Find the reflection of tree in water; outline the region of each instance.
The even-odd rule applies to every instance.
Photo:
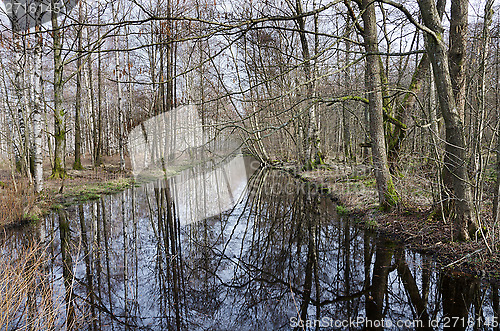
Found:
[[[181,193],[173,180],[165,180],[53,214],[38,229],[38,236],[14,235],[2,250],[21,251],[28,237],[48,244],[46,269],[36,284],[46,284],[53,289],[53,310],[61,317],[58,325],[75,325],[73,329],[102,330],[150,329],[155,330],[184,330],[188,329],[231,330],[290,329],[290,317],[307,320],[341,321],[366,317],[372,320],[421,320],[425,323],[451,316],[465,317],[498,316],[499,304],[497,287],[480,286],[479,280],[462,276],[454,277],[433,270],[433,263],[427,257],[414,253],[353,227],[344,219],[337,217],[333,204],[305,184],[284,173],[273,171],[258,171],[250,178],[247,192],[234,208],[219,215],[183,225],[176,203]],[[218,199],[202,193],[210,191],[208,180],[200,180],[196,187],[198,209],[209,208],[209,199]],[[40,311],[41,292],[35,289],[24,303],[31,319]],[[377,329],[366,323],[366,329]],[[334,329],[350,329],[340,325]]]
[[[206,242],[199,246],[205,249],[210,247],[214,261],[210,269],[206,269],[203,263],[194,264],[195,268],[211,275],[223,290],[226,304],[233,307],[231,322],[245,325],[249,328],[256,327],[281,327],[289,324],[289,317],[298,314],[303,318],[310,317],[320,317],[322,307],[332,302],[348,301],[344,296],[333,298],[330,294],[322,295],[322,288],[325,276],[330,276],[319,268],[318,258],[323,245],[327,250],[328,242],[324,240],[323,227],[334,218],[331,206],[307,188],[302,188],[286,174],[272,173],[263,171],[253,177],[250,184],[252,188],[248,199],[237,211],[236,215],[231,214],[221,221],[227,223],[228,230],[221,232],[227,235],[221,244]],[[312,316],[309,316],[310,306],[316,307]],[[339,250],[337,254],[342,255],[345,251]],[[196,224],[191,227],[199,227],[204,225]]]
[[[160,326],[165,329],[184,329],[181,317],[183,313],[182,309],[184,305],[181,301],[185,296],[183,292],[183,275],[181,266],[182,260],[182,252],[180,242],[180,230],[175,213],[175,207],[173,203],[168,180],[164,180],[164,184],[161,188],[155,187],[155,194],[158,218],[157,227],[157,243],[158,241],[157,262],[158,282],[160,302],[160,311],[166,318],[161,320]]]

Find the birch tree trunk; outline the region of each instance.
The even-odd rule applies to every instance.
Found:
[[[121,73],[120,65],[119,56],[118,52],[115,52],[115,56],[116,66],[115,68],[117,84],[117,103],[119,134],[118,138],[119,142],[119,149],[120,163],[119,165],[120,171],[125,171],[124,146],[124,121],[122,99],[122,89],[120,80],[121,78],[120,71]]]
[[[398,199],[389,170],[384,134],[383,117],[382,83],[381,79],[380,64],[378,53],[378,47],[375,5],[371,0],[363,0],[361,8],[364,25],[364,30],[363,34],[366,53],[366,89],[368,93],[370,121],[370,128],[372,155],[378,193],[380,206],[385,210],[389,210],[398,203]]]
[[[33,119],[34,145],[34,151],[33,155],[34,161],[34,177],[35,191],[40,193],[43,189],[43,151],[42,147],[43,141],[43,126],[42,114],[43,110],[42,89],[42,49],[43,41],[39,25],[36,29],[37,34],[35,35],[36,41],[33,52],[34,62],[33,79],[34,77],[34,102],[32,115]]]
[[[464,131],[464,126],[461,115],[456,105],[448,62],[447,50],[443,40],[443,29],[440,21],[435,2],[431,0],[419,0],[418,2],[423,21],[426,27],[430,29],[434,34],[425,33],[426,49],[431,62],[440,105],[445,124],[446,138],[444,171],[448,171],[450,175],[448,181],[453,192],[454,204],[454,209],[450,216],[454,224],[454,237],[459,240],[469,240],[471,232],[473,235],[477,228],[477,221],[472,208],[472,201],[471,188],[468,179],[466,160],[466,151]]]
[[[124,121],[122,99],[121,73],[119,54],[118,49],[119,51],[118,36],[120,30],[119,28],[114,36],[115,50],[115,77],[117,84],[117,101],[118,123],[118,131],[119,155],[120,159],[119,166],[120,171],[125,171],[124,146]],[[113,4],[112,8],[115,17],[115,21],[118,21],[118,8],[116,8],[116,13]]]
[[[29,175],[29,154],[28,150],[29,146],[28,131],[26,127],[26,116],[28,100],[26,98],[25,69],[27,56],[25,44],[27,43],[22,42],[20,33],[21,29],[16,17],[12,17],[12,31],[13,35],[15,68],[14,77],[14,83],[17,117],[17,124],[16,128],[18,140],[14,139],[16,168],[25,176],[31,179]]]

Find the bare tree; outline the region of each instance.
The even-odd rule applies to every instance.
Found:
[[[77,29],[77,63],[76,84],[75,107],[75,136],[74,140],[75,144],[74,159],[73,169],[79,170],[83,169],[81,162],[81,146],[82,142],[81,121],[82,95],[82,78],[83,62],[82,55],[83,57],[82,36],[83,26],[78,26]],[[81,1],[78,5],[78,19],[79,23],[83,23],[82,6]]]
[[[66,176],[65,163],[66,125],[66,112],[63,103],[63,89],[64,85],[63,72],[64,66],[62,54],[63,44],[63,32],[59,26],[58,19],[58,14],[53,10],[51,14],[53,50],[54,76],[53,86],[54,102],[53,108],[54,118],[54,128],[55,150],[51,178],[63,178]],[[51,4],[54,9],[57,6],[55,0],[51,0]]]
[[[377,27],[376,20],[375,4],[369,0],[363,0],[360,8],[364,25],[363,29],[364,45],[366,52],[366,88],[368,95],[369,105],[371,145],[373,162],[380,206],[387,210],[392,208],[398,201],[398,197],[393,184],[389,169],[385,142],[383,114],[382,85],[380,63],[378,53]]]
[[[428,29],[425,35],[427,52],[431,61],[438,94],[439,101],[445,124],[446,136],[445,159],[444,169],[450,173],[449,180],[454,197],[456,212],[452,214],[454,225],[455,238],[459,240],[466,240],[470,238],[470,234],[474,234],[477,228],[477,220],[472,208],[472,197],[470,184],[468,178],[466,159],[466,151],[463,120],[455,100],[448,62],[448,52],[443,40],[443,31],[436,5],[433,0],[418,0],[423,22]]]

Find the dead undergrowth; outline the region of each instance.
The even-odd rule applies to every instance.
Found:
[[[19,249],[12,249],[12,245],[0,244],[0,330],[56,330],[65,329],[67,305],[64,292],[57,292],[49,278],[51,277],[48,266],[51,262],[45,246],[34,240],[32,234],[19,242]],[[86,324],[88,316],[76,315],[72,323],[78,329]]]
[[[40,208],[36,205],[37,199],[31,187],[24,182],[20,182],[16,186],[10,185],[4,185],[0,190],[0,227],[12,225],[18,223],[19,221],[38,218],[40,214]]]

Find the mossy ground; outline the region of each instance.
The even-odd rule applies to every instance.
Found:
[[[77,185],[71,185],[67,187],[63,187],[63,192],[52,191],[55,203],[64,207],[77,203],[84,202],[90,200],[98,199],[103,195],[111,194],[120,192],[131,187],[136,183],[132,177],[125,177],[126,175],[123,176],[115,179],[111,179],[107,181],[101,182],[80,183]]]

